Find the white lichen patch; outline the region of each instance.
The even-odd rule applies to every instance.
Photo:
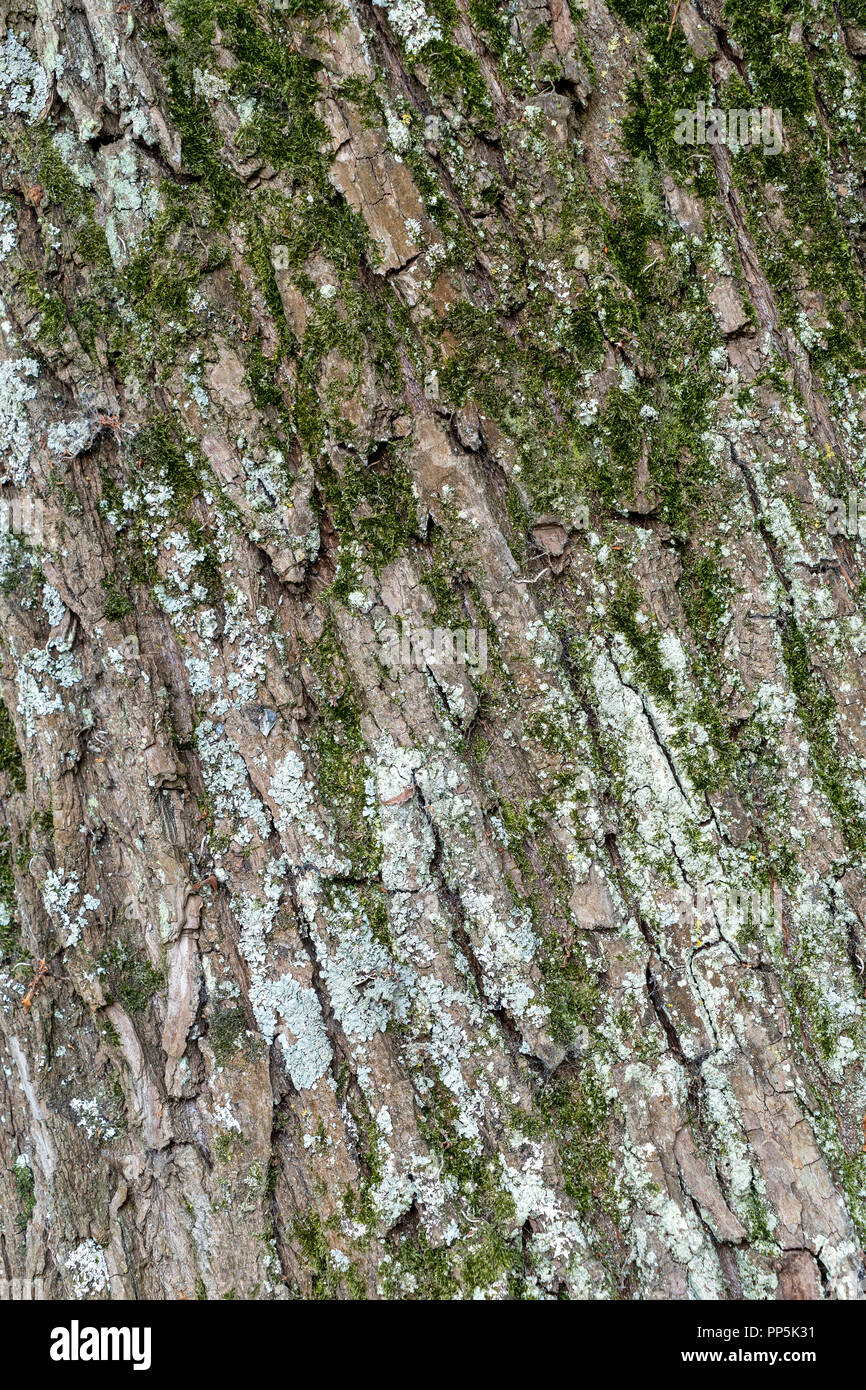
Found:
[[[385,7],[390,24],[402,40],[408,54],[413,57],[417,56],[427,44],[442,38],[442,29],[438,19],[428,13],[421,0],[389,0]]]
[[[46,649],[33,648],[23,654],[18,664],[18,710],[24,721],[28,738],[35,737],[40,721],[63,710],[67,704],[63,694],[82,680],[81,668],[71,651],[54,651]],[[54,740],[50,728],[45,728],[43,735],[49,746]]]
[[[17,222],[12,204],[4,200],[0,200],[0,262],[7,260],[14,250],[17,244]]]
[[[49,453],[55,456],[77,457],[91,447],[95,436],[94,425],[85,417],[66,422],[62,421],[50,424],[46,431],[46,443]]]
[[[23,115],[32,124],[42,113],[47,103],[49,91],[49,76],[11,29],[9,29],[0,48],[0,97],[10,112]]]
[[[579,1298],[598,1297],[602,1290],[592,1286],[582,1258],[587,1250],[587,1240],[581,1225],[545,1179],[544,1172],[546,1156],[542,1144],[528,1142],[523,1145],[523,1162],[513,1163],[500,1155],[503,1185],[514,1202],[513,1234],[517,1234],[530,1219],[534,1223],[531,1239],[532,1264],[536,1279],[543,1285],[551,1285],[564,1275],[569,1275],[571,1296]]]
[[[196,737],[208,794],[212,798],[217,818],[226,820],[233,828],[233,836],[239,845],[250,845],[255,837],[264,841],[270,832],[269,817],[261,801],[249,785],[247,768],[236,743],[226,733],[222,724],[205,720],[198,726]]]
[[[315,866],[322,873],[333,875],[350,872],[351,864],[336,851],[334,830],[326,821],[326,811],[319,805],[314,781],[308,777],[303,763],[298,753],[292,750],[276,765],[269,786],[269,797],[276,810],[277,824],[282,834],[292,832],[300,842],[302,850],[302,861]]]
[[[328,1072],[332,1055],[316,990],[286,971],[275,978],[271,971],[269,944],[284,888],[286,860],[280,859],[269,864],[263,880],[263,898],[248,894],[232,898],[232,909],[241,928],[240,950],[250,970],[250,999],[259,1029],[269,1046],[278,1038],[294,1085],[300,1090],[314,1087]]]
[[[336,887],[332,892],[330,906],[321,901],[307,914],[325,982],[335,1015],[349,1038],[363,1043],[387,1027],[408,978],[408,973],[394,963],[387,949],[373,935],[364,904],[350,888]],[[303,883],[308,886],[313,875],[306,874]],[[301,904],[309,903],[309,897],[304,897]]]
[[[44,907],[61,930],[63,946],[70,949],[79,943],[89,913],[94,912],[100,905],[100,900],[90,894],[81,895],[78,877],[73,871],[66,879],[62,873],[50,869],[41,888]],[[73,916],[72,905],[74,900],[79,897],[82,901]]]
[[[88,1139],[102,1141],[112,1139],[116,1134],[116,1129],[103,1115],[100,1103],[96,1098],[81,1098],[75,1097],[70,1100],[70,1108],[76,1116],[78,1126],[84,1129]]]
[[[109,1274],[104,1250],[92,1239],[86,1239],[70,1252],[64,1262],[64,1266],[71,1274],[74,1297],[84,1299],[105,1292],[109,1286]]]
[[[0,482],[12,482],[20,488],[27,482],[27,466],[31,455],[32,439],[26,404],[36,398],[36,388],[33,382],[39,375],[39,364],[31,357],[0,361],[0,464],[3,470]]]
[[[66,606],[57,590],[51,585],[47,583],[42,586],[42,605],[50,627],[56,627],[60,625],[67,611]]]

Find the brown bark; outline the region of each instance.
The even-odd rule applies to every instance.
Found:
[[[863,481],[863,63],[866,41],[854,6],[813,5],[805,22],[756,17],[739,4],[636,4],[319,3],[40,1],[0,6],[0,499],[0,685],[0,1279],[38,1279],[46,1297],[858,1298],[863,1272],[864,589],[857,527],[826,524]],[[698,103],[758,111],[753,144],[677,144],[675,123]]]

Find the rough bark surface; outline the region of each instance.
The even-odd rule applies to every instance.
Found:
[[[9,521],[0,535],[0,1278],[41,1278],[46,1297],[858,1298],[863,1281],[866,760],[864,583],[856,533],[827,530],[832,500],[864,487],[864,189],[866,16],[861,0],[680,0],[509,0],[146,0],[0,0],[0,491]],[[676,143],[677,112],[701,103],[781,112],[781,145]],[[487,640],[487,661],[393,660],[393,633],[438,626]],[[718,908],[739,892],[775,907],[735,916]]]

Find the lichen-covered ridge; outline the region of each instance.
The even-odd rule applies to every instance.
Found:
[[[863,1074],[866,811],[866,519],[864,352],[866,9],[862,0],[680,0],[570,0],[79,0],[0,0],[0,1279],[40,1277],[47,1297],[835,1299],[863,1296],[866,1093]],[[779,112],[780,143],[678,143],[677,112],[708,109]],[[484,662],[447,662],[387,659],[389,634],[413,629],[485,634]],[[827,527],[835,499],[846,499],[847,529]]]

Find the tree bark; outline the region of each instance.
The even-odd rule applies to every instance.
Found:
[[[44,1297],[857,1299],[863,1282],[865,595],[856,512],[864,465],[864,14],[861,0],[786,10],[744,1],[570,0],[146,0],[0,0],[0,685],[0,1279],[38,1280]]]

